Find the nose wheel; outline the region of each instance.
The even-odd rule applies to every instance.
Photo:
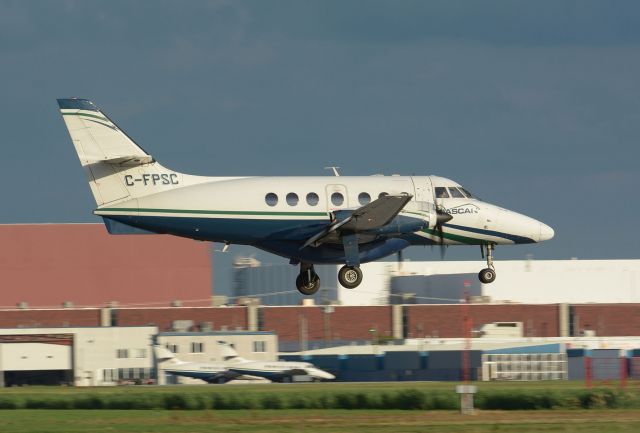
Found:
[[[343,266],[339,271],[338,276],[338,280],[342,286],[348,289],[352,289],[360,285],[361,281],[362,283],[363,276],[362,272],[359,267],[355,266]]]
[[[493,256],[494,244],[488,244],[486,245],[481,245],[481,250],[483,258],[486,256],[487,264],[487,268],[481,270],[478,275],[479,280],[483,283],[486,284],[492,283],[496,278],[496,273],[493,262]]]
[[[315,294],[319,290],[320,286],[320,278],[315,272],[313,265],[302,263],[300,273],[296,279],[296,286],[298,290],[301,294],[309,296]]]

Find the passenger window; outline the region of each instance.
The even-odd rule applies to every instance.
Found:
[[[449,195],[445,187],[436,187],[435,189],[436,197],[439,198],[449,198]]]
[[[319,197],[316,193],[310,192],[312,193],[308,193],[306,197],[307,204],[311,206],[316,206],[319,202]]]
[[[265,201],[268,205],[273,207],[273,206],[277,205],[278,201],[278,196],[274,193],[268,193],[265,197]]]
[[[340,206],[343,204],[344,200],[344,198],[342,194],[338,192],[334,192],[331,196],[331,201],[334,206]]]
[[[286,197],[287,204],[291,206],[296,206],[298,203],[299,199],[297,194],[295,193],[288,193]]]
[[[454,187],[449,187],[449,190],[453,198],[465,198],[464,194]]]
[[[378,197],[379,198],[381,198],[388,195],[388,193],[386,192],[381,192]]]
[[[358,201],[360,205],[365,205],[369,203],[370,203],[371,199],[370,195],[368,193],[364,192],[363,192],[358,195]]]

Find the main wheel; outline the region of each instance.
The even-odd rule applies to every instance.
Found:
[[[304,295],[310,296],[316,293],[320,287],[320,278],[315,272],[311,272],[311,278],[309,281],[308,272],[301,272],[296,279],[296,285],[299,292]]]
[[[352,289],[358,286],[362,282],[363,276],[362,272],[359,267],[354,267],[344,266],[339,270],[338,277],[339,282],[342,286],[348,289]]]
[[[481,282],[486,284],[491,283],[496,279],[496,271],[490,268],[486,268],[482,270],[481,270],[478,275],[479,279]]]

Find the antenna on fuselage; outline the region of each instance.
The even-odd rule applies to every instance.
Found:
[[[325,170],[332,170],[334,175],[334,176],[338,177],[341,176],[338,170],[341,167],[333,166],[327,166],[329,167],[324,167]]]

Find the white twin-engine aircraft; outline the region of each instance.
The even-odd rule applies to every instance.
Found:
[[[60,109],[97,203],[94,213],[102,217],[110,234],[153,233],[168,234],[205,241],[250,245],[289,259],[292,264],[301,266],[295,285],[302,294],[313,295],[321,285],[313,264],[345,264],[338,272],[339,283],[346,288],[356,288],[362,281],[361,264],[396,253],[411,245],[479,245],[488,267],[478,273],[483,284],[493,282],[496,276],[492,255],[495,245],[535,243],[551,239],[554,235],[553,229],[537,220],[482,201],[454,181],[436,176],[205,177],[183,174],[165,168],[137,144],[88,99],[58,99]]]
[[[156,359],[161,363],[160,367],[164,372],[179,376],[189,377],[202,380],[208,383],[225,383],[231,380],[264,378],[274,382],[291,382],[295,376],[307,376],[314,381],[322,381],[335,379],[334,375],[318,368],[310,363],[286,361],[259,361],[247,360],[239,356],[233,347],[226,342],[218,341],[223,361],[215,362],[187,362],[179,360],[172,352],[162,346],[154,346]]]

